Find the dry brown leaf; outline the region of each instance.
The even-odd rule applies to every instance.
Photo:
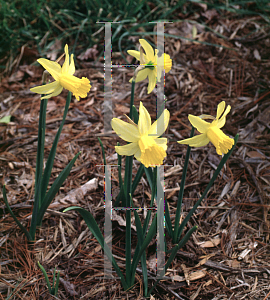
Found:
[[[246,153],[248,154],[247,155],[251,158],[256,158],[265,159],[265,156],[262,154],[256,151],[250,151]]]
[[[199,246],[205,248],[210,248],[215,247],[220,244],[221,239],[218,237],[216,238],[214,238],[209,241],[203,242],[198,243]]]

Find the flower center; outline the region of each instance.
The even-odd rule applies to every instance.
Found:
[[[144,164],[147,168],[151,165],[160,165],[164,162],[163,161],[166,156],[166,152],[161,146],[157,145],[153,138],[152,138],[147,135],[143,135],[138,142],[141,152],[141,157],[140,159],[143,165]]]
[[[150,61],[144,66],[147,68],[151,70],[154,70],[155,68],[154,63]]]

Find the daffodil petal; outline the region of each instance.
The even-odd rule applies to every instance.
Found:
[[[60,83],[58,82],[60,81],[54,81],[54,82],[44,85],[35,87],[30,89],[30,91],[35,92],[33,93],[44,94],[49,94],[54,92],[57,88],[61,87]]]
[[[42,97],[41,96],[41,100],[46,99],[48,99],[52,97],[57,96],[62,92],[63,88],[60,84],[59,87],[56,88],[53,93],[46,95]]]
[[[221,128],[225,125],[226,121],[226,117],[229,112],[230,112],[231,107],[232,106],[228,105],[224,113],[220,119],[218,121],[216,126],[219,128]]]
[[[64,49],[65,53],[65,60],[62,67],[62,73],[70,73],[68,72],[69,70],[69,58],[68,45],[66,44]]]
[[[132,143],[122,146],[115,146],[115,151],[120,155],[124,155],[129,156],[133,155],[137,152],[139,147],[138,148],[138,143]]]
[[[141,149],[138,147],[137,151],[134,153],[134,157],[139,161],[141,161]]]
[[[151,126],[151,119],[150,115],[146,109],[143,105],[141,101],[140,103],[139,112],[138,128],[140,135],[145,135],[149,130]]]
[[[201,147],[207,145],[209,142],[210,141],[206,134],[204,133],[191,138],[185,139],[181,141],[178,141],[179,144],[186,144],[192,147]]]
[[[147,94],[148,92],[148,94],[152,92],[156,85],[156,77],[157,75],[155,70],[151,71],[148,75],[149,82],[148,87]]]
[[[209,123],[201,119],[200,117],[189,114],[188,117],[189,120],[192,125],[201,133],[205,133],[209,127],[210,125]]]
[[[166,109],[165,109],[160,116],[158,120],[157,120],[152,124],[150,129],[148,133],[149,134],[156,135],[156,138],[160,136],[164,133],[168,126],[170,115],[169,111]],[[162,125],[162,119],[164,123]]]
[[[135,57],[139,62],[140,60],[140,52],[135,50],[128,50],[127,53],[132,56]]]
[[[223,101],[219,103],[217,107],[217,112],[216,119],[219,119],[223,112],[225,108],[225,101]]]
[[[61,74],[61,66],[56,62],[45,59],[43,58],[41,58],[37,60],[52,76],[55,80],[58,80]]]
[[[167,138],[159,138],[155,140],[156,144],[160,146],[166,151],[167,151]]]
[[[111,125],[116,134],[124,140],[128,142],[136,142],[138,141],[140,137],[139,132],[137,127],[133,125],[123,121],[117,118],[113,118],[111,122]]]
[[[139,82],[145,80],[149,75],[151,72],[152,71],[148,68],[144,68],[144,69],[138,72],[135,82]]]
[[[74,56],[73,54],[72,54],[71,53],[70,64],[68,70],[68,74],[71,75],[73,75],[75,72]]]
[[[148,60],[149,61],[155,62],[153,61],[155,61],[155,57],[153,48],[152,47],[147,41],[143,39],[139,39],[139,41],[145,52],[146,56]]]

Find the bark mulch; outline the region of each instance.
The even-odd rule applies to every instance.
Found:
[[[189,136],[191,128],[187,114],[199,115],[203,113],[215,115],[217,104],[223,100],[232,107],[223,131],[230,136],[241,134],[236,148],[222,172],[188,224],[187,229],[198,224],[198,229],[177,256],[166,273],[166,278],[157,285],[150,299],[259,299],[263,300],[270,299],[269,218],[270,200],[270,64],[269,59],[270,36],[266,21],[261,16],[236,18],[229,14],[224,18],[216,11],[206,11],[204,17],[209,27],[203,27],[195,22],[200,16],[195,15],[188,20],[165,25],[165,33],[190,38],[196,29],[196,43],[185,39],[165,38],[165,52],[170,54],[173,61],[173,68],[166,76],[165,94],[167,98],[166,106],[171,114],[168,133],[169,141],[165,169],[165,194],[168,199],[172,220],[175,213],[180,180],[187,147],[175,142]],[[101,58],[98,63],[77,60],[81,68],[76,72],[79,77],[86,76],[90,79],[92,87],[88,97],[78,102],[73,100],[60,138],[50,185],[78,151],[82,151],[69,176],[62,186],[58,195],[47,211],[41,228],[37,231],[35,244],[29,244],[7,211],[2,200],[0,206],[0,283],[1,299],[5,299],[16,288],[18,292],[12,299],[54,299],[48,293],[44,278],[37,264],[37,260],[44,266],[51,280],[55,265],[60,274],[59,299],[143,299],[143,287],[142,274],[138,268],[135,286],[128,292],[123,291],[118,280],[104,280],[103,251],[79,215],[73,212],[63,213],[63,209],[71,205],[76,205],[86,208],[93,214],[102,230],[104,223],[104,171],[101,150],[97,137],[103,141],[108,164],[118,164],[114,148],[119,137],[103,135],[104,64]],[[0,90],[1,116],[12,115],[12,123],[0,125],[0,171],[2,184],[6,184],[8,200],[17,217],[28,227],[30,223],[33,201],[38,122],[40,97],[30,92],[28,88],[41,84],[42,67],[27,64],[22,58],[13,74],[2,79]],[[183,217],[187,214],[203,192],[220,160],[212,144],[192,149],[183,202]],[[129,111],[130,87],[129,81],[133,71],[129,68],[113,68],[113,94],[114,116],[118,118]],[[62,117],[67,93],[64,92],[48,101],[45,148],[47,157]],[[113,254],[124,272],[125,226],[124,216],[120,213],[113,218]],[[154,92],[147,96],[147,81],[136,84],[135,106],[142,100],[154,120],[156,109],[156,100]],[[134,204],[144,207],[150,203],[150,188],[144,178],[134,195]],[[149,277],[149,286],[155,282],[155,240],[147,250]],[[117,168],[112,168],[112,190],[114,200],[118,191]],[[113,53],[113,64],[126,64],[119,53]],[[134,160],[134,175],[140,164]],[[136,244],[136,231],[133,230],[133,243]]]

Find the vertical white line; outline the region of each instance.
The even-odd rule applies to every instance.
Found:
[[[108,253],[110,253],[109,258],[105,254],[104,257],[104,277],[112,279],[113,278],[112,273],[112,267],[111,263],[112,259],[112,219],[111,221],[112,213],[112,202],[111,181],[111,166],[109,165],[105,165],[105,200],[104,205],[105,211],[104,232],[104,248],[108,250]]]
[[[103,107],[104,115],[104,133],[111,131],[112,109],[112,69],[111,54],[112,50],[111,37],[111,22],[105,22],[105,40],[104,59],[105,63],[104,66],[104,103]]]
[[[157,219],[157,279],[161,279],[164,277],[165,273],[164,266],[165,268],[165,247],[164,226],[164,206],[165,208],[164,201],[164,165],[160,165],[162,166],[157,167]]]

